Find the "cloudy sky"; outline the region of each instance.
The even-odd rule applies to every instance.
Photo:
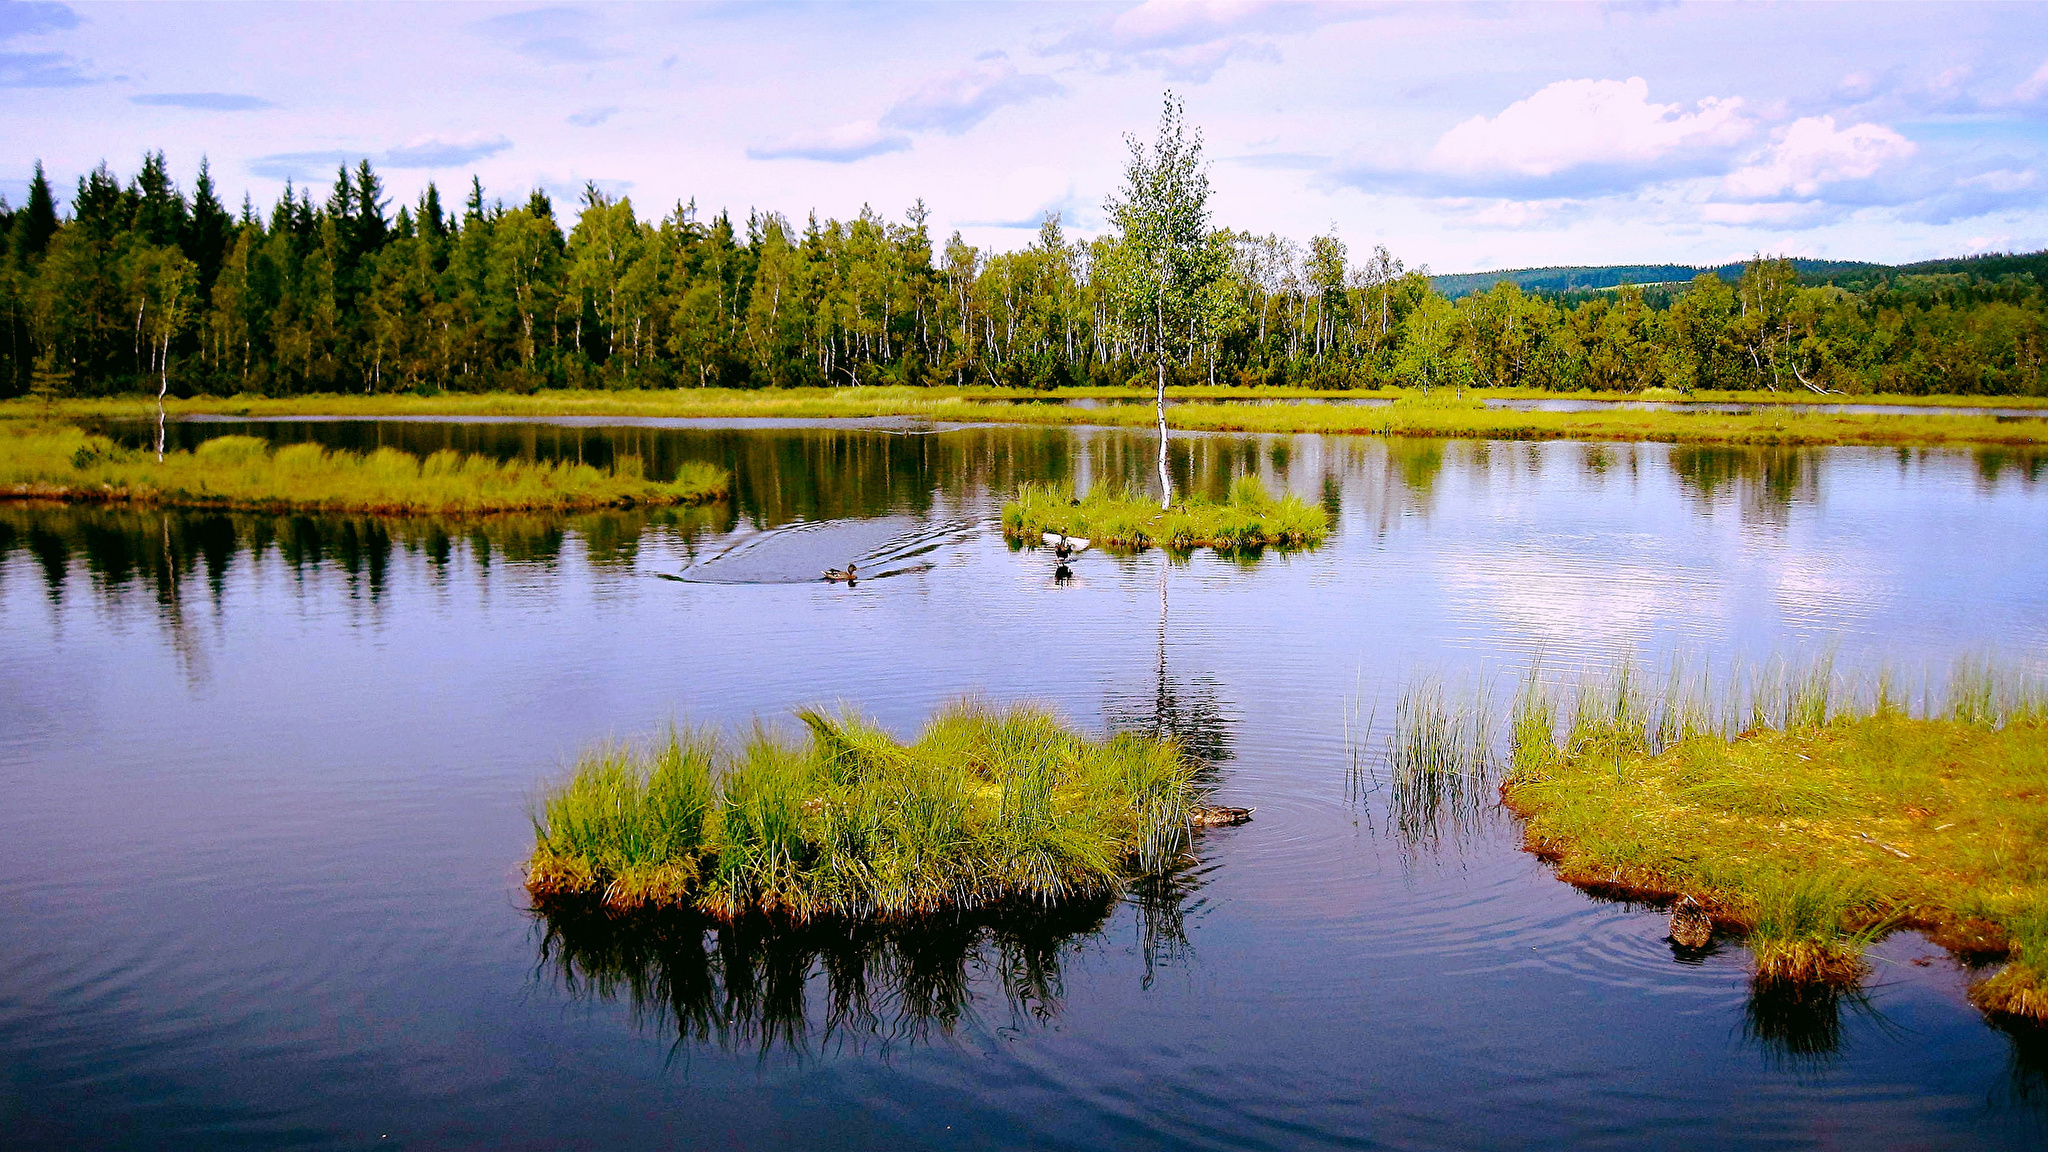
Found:
[[[1569,263],[1716,262],[1759,252],[1889,261],[2048,246],[2048,5],[1425,5],[1150,3],[1135,4],[910,5],[0,4],[0,189],[17,205],[38,157],[64,190],[103,157],[126,178],[146,149],[162,148],[186,188],[203,154],[229,198],[270,202],[288,178],[328,185],[337,160],[369,156],[397,196],[410,199],[430,179],[451,190],[478,174],[490,195],[519,200],[536,184],[568,199],[588,181],[628,195],[648,218],[691,196],[702,206],[848,216],[867,204],[894,218],[922,197],[938,225],[984,245],[1021,246],[1048,210],[1085,234],[1102,226],[1100,204],[1120,178],[1124,133],[1150,134],[1164,89],[1178,92],[1206,136],[1218,223],[1304,238],[1333,226],[1354,250],[1377,243],[1440,272]]]

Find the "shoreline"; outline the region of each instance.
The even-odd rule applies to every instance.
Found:
[[[2039,408],[2048,416],[2048,401],[2039,398],[1860,396],[1835,399],[1784,394],[1702,394],[1659,402],[1699,405],[1738,403],[1771,406],[1844,404],[1953,407],[1945,414],[1804,411],[1721,412],[1697,408],[1646,409],[1621,406],[1642,399],[1635,396],[1474,390],[1462,398],[1443,394],[1229,389],[1169,389],[1171,427],[1177,431],[1356,435],[1463,439],[1624,441],[1763,446],[2021,447],[2048,444],[2048,419],[1973,414],[1973,408]],[[730,391],[496,393],[384,396],[325,395],[285,398],[205,397],[166,403],[169,417],[326,419],[545,418],[830,419],[909,418],[941,423],[1150,428],[1156,419],[1149,404],[1068,407],[1062,400],[1139,398],[1135,389],[1076,389],[1050,393],[938,388],[865,387],[754,392]],[[134,396],[49,403],[19,399],[0,402],[0,420],[155,419],[155,402]],[[1598,410],[1558,411],[1487,408],[1477,397],[1606,400],[1616,406]],[[1385,406],[1292,403],[1335,398],[1394,400]]]

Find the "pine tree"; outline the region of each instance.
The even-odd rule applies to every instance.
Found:
[[[218,275],[235,222],[218,197],[207,160],[202,158],[196,180],[184,250],[196,267],[198,275],[199,298],[207,298]]]
[[[13,248],[18,257],[23,258],[42,255],[59,226],[53,196],[42,164],[39,159],[35,164],[27,202],[16,215],[14,226],[15,237]]]

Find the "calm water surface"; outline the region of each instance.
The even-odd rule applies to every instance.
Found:
[[[710,1143],[741,1147],[2039,1147],[2048,1136],[2048,1043],[1993,1030],[1961,998],[1968,975],[1914,935],[1886,942],[1865,996],[1790,1006],[1751,999],[1740,944],[1680,963],[1655,912],[1592,899],[1552,880],[1500,816],[1408,836],[1389,823],[1381,794],[1348,802],[1346,719],[1358,705],[1386,722],[1397,686],[1422,674],[1503,689],[1539,652],[1548,669],[1833,652],[1842,665],[1921,669],[1987,650],[2038,669],[2048,644],[2048,458],[2036,453],[1726,449],[1279,437],[1177,437],[1180,482],[1215,491],[1246,471],[1326,503],[1338,529],[1323,549],[1249,557],[1084,554],[1061,584],[1044,554],[1010,549],[993,527],[1001,493],[1025,479],[1143,481],[1150,442],[1107,430],[379,421],[181,424],[186,440],[227,432],[587,460],[717,461],[736,473],[730,508],[456,522],[0,507],[0,1141],[12,1147],[609,1147]],[[1172,727],[1210,762],[1224,802],[1258,806],[1254,823],[1208,834],[1187,871],[1124,902],[880,929],[773,936],[674,919],[629,924],[536,920],[518,884],[531,790],[590,742],[683,721],[787,723],[789,708],[844,699],[907,734],[938,704],[966,692],[1050,700],[1087,727]],[[817,570],[853,559],[879,575],[852,588],[816,583]]]

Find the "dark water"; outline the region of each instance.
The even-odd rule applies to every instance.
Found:
[[[1841,665],[1933,666],[1989,650],[2036,669],[2048,647],[2048,459],[2039,454],[1400,442],[1318,437],[1178,438],[1177,474],[1209,490],[1248,470],[1328,504],[1339,530],[1321,550],[1247,558],[1084,555],[1061,585],[1043,554],[1012,551],[991,526],[1001,492],[1024,478],[1143,479],[1152,449],[1144,437],[1097,430],[761,428],[356,422],[256,425],[269,436],[532,455],[718,461],[736,472],[732,508],[452,523],[0,506],[0,1137],[10,1147],[624,1147],[2038,1147],[2048,1136],[2048,1043],[1991,1029],[1961,998],[1968,974],[1913,935],[1886,942],[1865,995],[1815,1004],[1753,1001],[1739,944],[1676,958],[1656,913],[1592,899],[1552,880],[1498,816],[1417,839],[1391,824],[1380,799],[1347,803],[1346,716],[1419,674],[1505,685],[1537,653],[1558,670],[1636,656],[1835,653]],[[1171,725],[1213,762],[1225,802],[1258,806],[1252,824],[1207,834],[1195,866],[1124,901],[885,928],[779,935],[667,920],[534,919],[517,884],[532,787],[589,742],[682,719],[737,724],[843,698],[906,732],[941,702],[965,692],[1050,700],[1088,727]],[[850,588],[815,583],[816,570],[852,559],[883,576]]]

